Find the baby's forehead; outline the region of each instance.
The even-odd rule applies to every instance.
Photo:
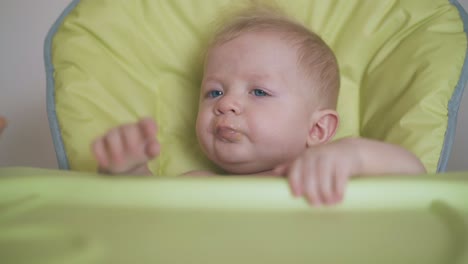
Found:
[[[214,42],[207,51],[207,55],[205,58],[205,64],[207,59],[213,55],[212,51],[220,49],[223,50],[223,48],[237,40],[242,39],[241,42],[246,43],[255,43],[259,45],[245,45],[244,48],[251,49],[260,49],[263,54],[271,52],[271,58],[277,58],[280,56],[290,57],[294,59],[294,68],[296,68],[298,78],[315,79],[315,74],[311,71],[312,67],[300,59],[303,58],[302,50],[304,45],[292,34],[287,32],[275,30],[262,30],[258,29],[253,31],[240,32],[230,38],[220,38],[219,42]],[[215,52],[217,57],[232,56],[237,57],[236,51],[230,50],[228,54],[224,52],[219,53]],[[266,42],[270,43],[277,42],[281,44],[275,46],[275,50],[267,49],[262,47]],[[309,62],[311,55],[316,56],[319,54],[312,54],[308,52]],[[271,63],[275,60],[267,60]],[[261,60],[256,62],[261,64]]]
[[[221,38],[212,42],[207,48],[206,50],[204,59],[206,63],[209,58],[220,57],[241,56],[247,54],[254,56],[258,54],[266,54],[273,59],[281,57],[285,57],[293,58],[297,67],[300,67],[300,45],[297,44],[292,37],[283,32],[280,32],[268,30],[262,31],[258,30],[254,31],[242,32],[228,38]],[[272,50],[271,46],[275,47]]]

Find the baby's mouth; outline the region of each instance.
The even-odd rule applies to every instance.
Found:
[[[229,127],[221,126],[217,127],[216,126],[215,132],[216,138],[224,142],[231,143],[235,143],[240,141],[242,137],[242,134],[238,131]]]

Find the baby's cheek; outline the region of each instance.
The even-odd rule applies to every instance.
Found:
[[[196,133],[197,139],[202,148],[202,150],[206,153],[208,150],[211,135],[210,132],[210,124],[209,119],[201,115],[198,116],[196,123]]]
[[[196,124],[195,130],[196,134],[197,140],[202,146],[203,144],[204,139],[203,141],[203,139],[204,135],[202,130],[203,128],[203,126],[200,119],[197,119]]]
[[[206,114],[203,112],[199,112],[197,116],[195,127],[196,126],[197,137],[200,132],[200,135],[202,131],[206,130],[207,120]]]
[[[272,132],[275,136],[276,143],[276,147],[281,148],[290,152],[294,155],[303,151],[306,147],[308,133],[308,129],[306,126],[298,125],[294,126],[294,124],[282,124],[277,130]]]

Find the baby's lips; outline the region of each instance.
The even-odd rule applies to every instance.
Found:
[[[234,129],[227,127],[217,127],[216,130],[216,136],[222,140],[228,142],[233,143],[238,142],[241,140],[242,136],[242,134]]]

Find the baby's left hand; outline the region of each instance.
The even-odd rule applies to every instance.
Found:
[[[340,140],[327,144],[309,148],[304,153],[291,163],[276,169],[277,173],[287,176],[293,195],[297,197],[304,196],[310,204],[317,206],[335,204],[342,201],[348,180],[352,176],[361,171],[361,159],[351,141],[345,140]]]

